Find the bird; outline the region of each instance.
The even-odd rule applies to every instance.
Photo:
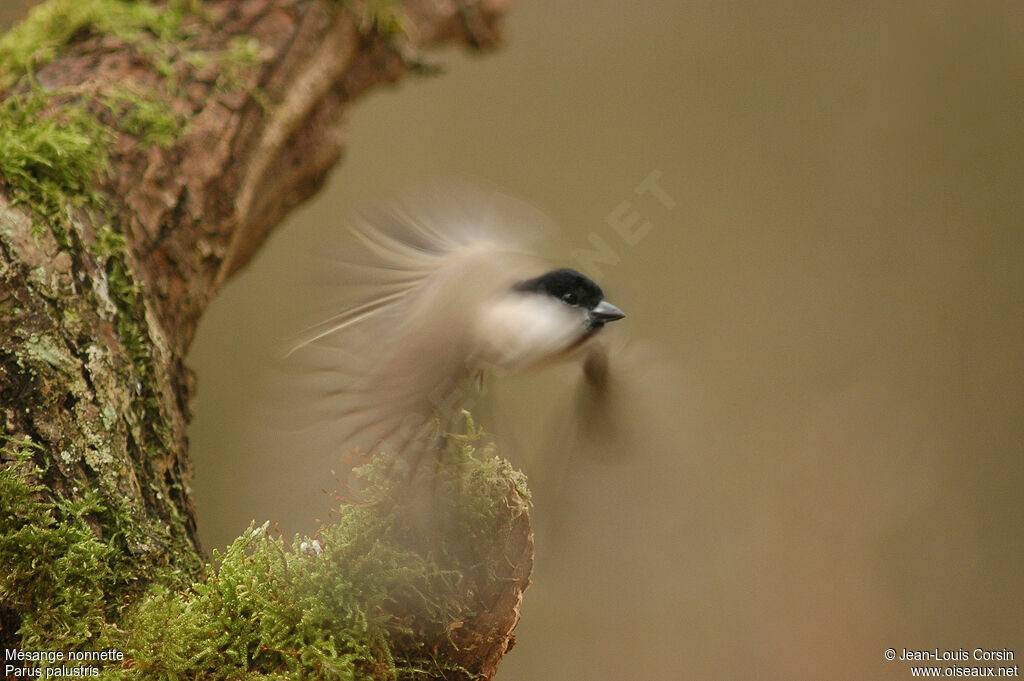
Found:
[[[577,362],[583,379],[598,394],[607,382],[608,360],[604,347],[594,343],[607,324],[623,319],[626,313],[606,298],[603,289],[588,275],[569,267],[556,267],[533,253],[529,243],[551,226],[538,211],[503,194],[442,188],[372,209],[345,224],[355,243],[349,243],[342,258],[328,258],[330,288],[348,296],[337,312],[306,329],[287,355],[301,359],[311,419],[328,429],[330,446],[368,458],[377,452],[388,452],[399,474],[408,476],[438,451],[440,434],[453,432],[463,414],[475,408],[488,380],[542,369],[552,364]]]

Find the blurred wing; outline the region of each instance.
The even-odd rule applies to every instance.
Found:
[[[310,410],[307,421],[327,431],[329,445],[343,452],[357,449],[362,452],[389,451],[414,467],[423,455],[430,453],[438,422],[446,430],[462,410],[475,406],[474,361],[481,351],[475,332],[481,310],[516,282],[537,271],[540,265],[509,237],[509,228],[539,224],[537,214],[494,197],[434,195],[415,203],[396,205],[372,215],[350,228],[359,245],[358,251],[333,266],[335,282],[356,299],[336,315],[310,329],[288,355],[300,368],[295,373]]]
[[[600,469],[620,466],[659,465],[655,452],[676,452],[675,436],[681,416],[673,411],[678,402],[678,372],[657,348],[641,343],[628,343],[617,336],[597,337],[581,350],[582,373],[575,382],[574,393],[564,395],[570,406],[551,419],[542,435],[544,459],[529,462],[526,468],[537,505],[545,504],[545,532],[557,533],[565,530],[563,515],[574,505],[573,492],[587,486],[580,481]],[[530,446],[521,449],[528,454],[538,448]]]
[[[578,387],[575,401],[574,428],[568,435],[572,448],[585,458],[609,461],[633,461],[653,450],[679,416],[670,412],[670,405],[677,403],[673,398],[679,388],[679,378],[676,370],[654,346],[642,343],[612,343],[601,339],[588,347],[583,359],[583,377]]]

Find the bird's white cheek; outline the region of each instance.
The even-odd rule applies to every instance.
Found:
[[[586,314],[581,310],[563,304],[556,300],[533,294],[509,294],[484,307],[478,318],[474,333],[477,350],[474,359],[482,369],[510,372],[523,370],[556,357],[568,349],[587,333]]]

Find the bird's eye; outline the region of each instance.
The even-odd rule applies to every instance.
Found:
[[[572,292],[568,292],[562,296],[562,300],[566,303],[570,305],[575,305],[578,301],[576,294]]]

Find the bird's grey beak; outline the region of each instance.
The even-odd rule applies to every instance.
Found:
[[[605,323],[618,320],[625,317],[625,313],[619,308],[605,300],[603,300],[591,310],[590,315],[593,321],[599,323]]]

